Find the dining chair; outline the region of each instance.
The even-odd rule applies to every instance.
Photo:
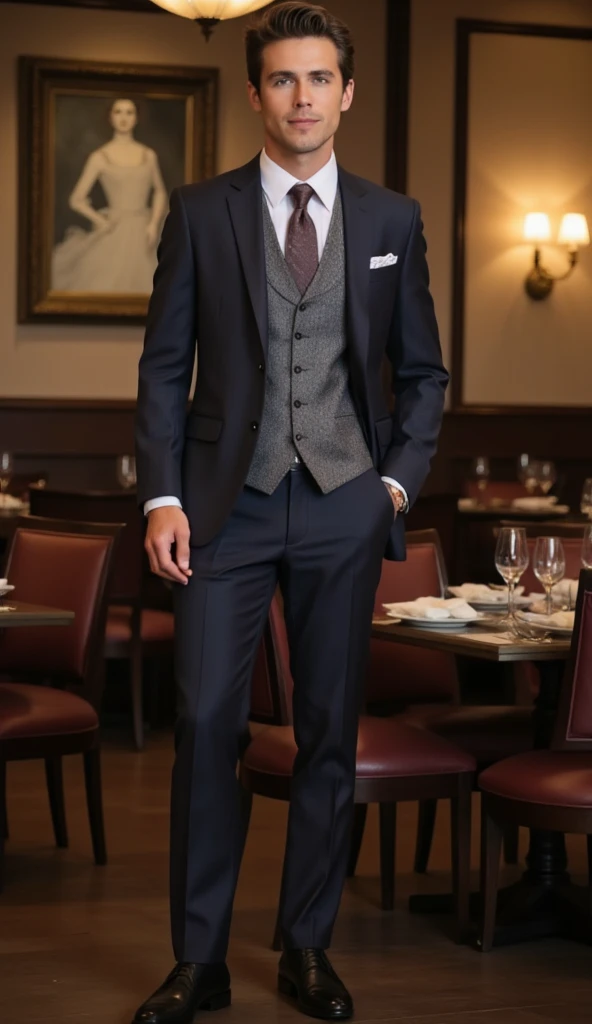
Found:
[[[532,747],[532,732],[529,709],[517,709],[500,705],[460,705],[455,657],[447,654],[373,638],[365,691],[366,706],[369,713],[400,713],[401,721],[434,732],[470,753],[482,768],[498,759]],[[408,559],[404,562],[384,561],[375,603],[375,616],[384,615],[383,603],[411,600],[421,596],[446,596],[448,585],[447,572],[437,531],[431,530],[411,531],[406,535]],[[414,868],[417,873],[424,873],[427,869],[431,849],[438,801],[426,799],[420,802]],[[350,877],[354,874],[363,837],[367,807],[362,804],[356,807],[348,872]],[[508,829],[505,852],[508,863],[516,863],[517,831]]]
[[[418,800],[427,797],[450,799],[452,811],[452,852],[457,936],[460,940],[465,934],[468,922],[471,790],[473,785],[475,763],[473,758],[440,738],[402,723],[393,717],[383,718],[363,715],[360,720],[357,753],[355,796],[356,804],[378,803],[380,823],[380,869],[382,910],[392,910],[394,905],[396,810],[398,801]],[[271,655],[267,667],[270,691],[275,695],[268,707],[277,713],[278,721],[254,735],[240,762],[240,780],[249,793],[289,801],[292,772],[297,750],[292,723],[292,698],[293,684],[290,670],[288,640],[280,599],[276,593],[269,612],[269,634],[271,641]],[[277,926],[273,947],[278,949],[279,935]]]
[[[129,679],[134,744],[139,751],[144,746],[143,671],[145,661],[172,657],[174,630],[172,611],[142,607],[142,585],[144,561],[143,539],[144,523],[134,492],[118,491],[70,491],[33,487],[31,489],[31,513],[78,521],[125,523],[120,544],[116,552],[113,574],[109,589],[109,602],[104,649],[105,660],[121,660],[129,662]]]
[[[102,647],[107,609],[106,594],[115,546],[121,531],[121,524],[96,524],[67,522],[30,516],[19,518],[9,553],[8,574],[19,601],[74,611],[76,617],[69,626],[0,629],[0,888],[7,824],[6,801],[6,764],[13,760],[44,759],[53,828],[58,847],[67,847],[68,841],[63,785],[62,756],[77,753],[83,754],[87,802],[95,863],[107,863],[102,804],[99,735],[99,712],[104,674]]]
[[[537,830],[585,834],[587,838],[589,872],[592,870],[592,570],[583,570],[580,575],[574,628],[569,658],[565,670],[551,749],[539,749],[500,761],[480,774],[478,781],[482,796],[481,892],[483,901],[478,945],[484,953],[492,948],[495,924],[501,834],[507,822]],[[583,918],[584,928],[589,929],[590,897],[587,891]]]

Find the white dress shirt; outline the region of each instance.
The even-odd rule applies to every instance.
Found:
[[[262,187],[281,249],[284,255],[289,222],[294,210],[294,204],[289,192],[295,184],[301,183],[301,179],[296,178],[273,161],[263,148],[260,158],[261,178]],[[315,174],[306,181],[315,191],[308,204],[308,211],[316,230],[320,262],[328,235],[338,187],[338,168],[334,151],[329,161]],[[156,508],[164,506],[173,506],[182,507],[178,498],[171,496],[163,496],[145,502],[144,507],[145,514]],[[408,504],[408,497],[403,487],[390,477],[381,477],[385,482],[398,489],[405,498],[405,511]]]

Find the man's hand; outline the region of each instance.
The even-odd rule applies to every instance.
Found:
[[[401,491],[385,481],[385,485],[393,502],[395,513],[395,517],[404,507],[406,503],[405,498]]]
[[[190,531],[188,519],[181,508],[174,506],[164,506],[154,509],[148,513],[148,524],[145,545],[152,572],[164,579],[186,585],[192,573],[189,567],[190,557],[189,541]],[[170,551],[175,544],[175,555],[174,560]]]

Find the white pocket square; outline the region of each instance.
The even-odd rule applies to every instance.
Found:
[[[388,255],[371,257],[370,264],[370,270],[378,269],[396,264],[398,260],[398,256],[390,253]]]

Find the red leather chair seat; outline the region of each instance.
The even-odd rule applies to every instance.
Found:
[[[172,641],[174,634],[174,618],[171,612],[155,609],[143,609],[141,615],[141,633],[142,641],[146,643]],[[128,606],[110,606],[108,614],[106,632],[107,642],[127,643],[131,641],[131,621],[132,609]]]
[[[356,777],[363,778],[397,777],[468,772],[475,771],[475,761],[471,755],[455,747],[447,741],[430,733],[400,723],[394,719],[363,716],[360,720],[357,751]],[[292,726],[269,726],[254,737],[244,756],[244,764],[249,770],[271,775],[291,776],[297,750]]]
[[[93,731],[99,728],[98,715],[87,701],[73,694],[48,687],[6,682],[0,684],[0,742],[10,740],[40,736],[61,735]]]
[[[501,706],[457,706],[450,708],[435,705],[410,709],[398,718],[417,727],[427,729],[457,745],[472,755],[478,763],[485,764],[531,750],[533,745],[532,712],[529,707]]]
[[[486,769],[478,778],[479,787],[492,795],[508,798],[512,800],[558,807],[592,808],[592,753],[578,753],[544,750],[538,750],[506,759]]]

